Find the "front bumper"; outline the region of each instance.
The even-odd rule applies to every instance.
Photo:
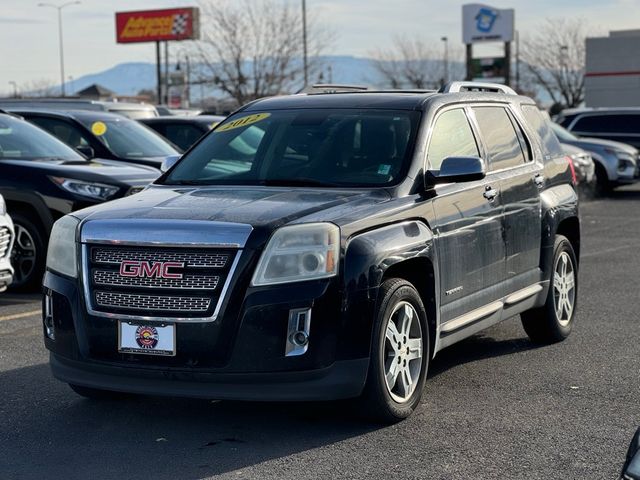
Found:
[[[11,236],[6,252],[0,260],[0,292],[3,292],[12,283],[14,271],[10,261],[11,252],[15,236],[13,223],[8,215],[0,215],[0,229],[8,229],[10,236]]]
[[[73,361],[51,354],[50,363],[53,375],[57,379],[67,383],[106,390],[139,394],[230,400],[261,401],[321,401],[355,397],[361,393],[368,368],[368,359],[338,361],[329,367],[311,371],[233,374],[177,372],[101,365],[92,365],[85,362]]]
[[[117,352],[117,320],[94,317],[88,314],[77,282],[47,271],[44,282],[45,292],[50,296],[55,339],[44,337],[45,345],[51,352],[51,366],[54,377],[68,383],[101,389],[144,394],[244,400],[270,400],[297,401],[341,399],[358,396],[363,390],[367,374],[370,337],[360,326],[350,325],[349,318],[372,318],[361,309],[356,314],[341,312],[340,296],[330,282],[309,282],[305,285],[289,286],[251,291],[241,279],[236,284],[236,290],[229,293],[230,302],[226,310],[221,311],[221,321],[204,324],[177,324],[177,340],[178,354],[174,357],[121,354]],[[303,356],[285,356],[289,308],[313,308],[308,350]]]

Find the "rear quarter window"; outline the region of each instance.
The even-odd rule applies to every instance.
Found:
[[[521,107],[526,120],[533,130],[539,136],[541,145],[543,149],[543,154],[545,157],[550,156],[554,157],[563,155],[563,149],[557,137],[552,129],[551,122],[548,118],[545,118],[537,107],[532,105],[525,105]]]

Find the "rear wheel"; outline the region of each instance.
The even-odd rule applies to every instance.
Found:
[[[608,177],[606,170],[600,164],[596,163],[595,174],[596,180],[595,187],[595,191],[597,195],[601,196],[605,196],[610,194],[613,189],[613,186]]]
[[[429,354],[429,335],[426,312],[418,293],[411,283],[401,279],[389,279],[382,284],[379,294],[379,300],[376,312],[367,384],[360,400],[364,409],[375,419],[387,423],[393,423],[408,417],[419,404],[427,374]]]
[[[11,289],[17,291],[32,291],[39,290],[41,286],[43,273],[44,273],[46,256],[44,234],[35,221],[29,216],[19,213],[15,214],[11,214],[14,224],[15,232],[15,239],[11,255],[11,262],[14,269],[14,275]]]
[[[553,343],[561,341],[568,337],[571,331],[576,310],[578,282],[576,257],[572,245],[566,237],[558,235],[555,242],[553,266],[550,282],[549,291],[545,305],[542,307],[530,310],[521,314],[523,327],[531,340],[537,343]]]

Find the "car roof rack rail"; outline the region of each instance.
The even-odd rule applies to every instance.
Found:
[[[482,92],[501,93],[509,95],[518,95],[511,87],[501,84],[484,82],[462,81],[454,81],[443,86],[439,91],[439,93],[477,92]]]
[[[361,85],[341,84],[313,84],[302,89],[297,93],[306,94],[347,93],[350,92],[360,92],[370,90],[368,86]]]

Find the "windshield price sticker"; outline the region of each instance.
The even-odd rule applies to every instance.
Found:
[[[98,121],[97,121],[92,124],[91,128],[91,132],[95,135],[97,136],[101,136],[105,134],[107,130],[107,126],[104,122]]]
[[[271,113],[261,113],[259,114],[255,114],[242,117],[225,124],[215,130],[217,132],[223,132],[247,126],[258,122],[270,117]]]

